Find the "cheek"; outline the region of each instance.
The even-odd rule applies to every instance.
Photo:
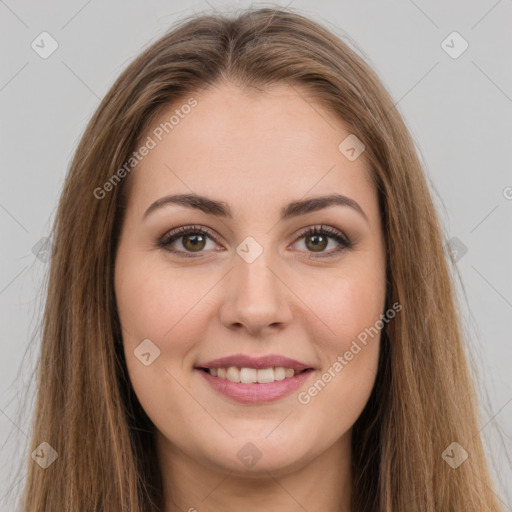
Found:
[[[202,286],[195,286],[190,280],[184,272],[175,271],[171,274],[167,268],[159,268],[159,264],[148,266],[135,263],[135,259],[125,262],[119,261],[116,270],[116,298],[120,319],[125,331],[124,335],[129,338],[141,340],[147,338],[161,341],[174,337],[176,332],[183,324],[191,327],[189,319],[194,308],[199,302],[204,291]]]
[[[200,335],[200,328],[198,324],[194,306],[204,292],[187,283],[181,272],[173,272],[172,276],[157,264],[147,266],[141,264],[142,256],[125,259],[121,257],[116,263],[116,299],[119,316],[123,331],[123,345],[129,377],[136,395],[147,414],[157,426],[166,427],[170,411],[178,411],[185,415],[189,400],[182,390],[182,386],[188,387],[187,374],[181,371],[182,365],[188,360],[187,355]],[[148,338],[159,350],[158,357],[147,366],[135,355],[141,353],[138,347]],[[174,427],[180,435],[186,435],[181,430],[182,424],[178,422]],[[153,347],[149,344],[150,362],[153,357]]]
[[[332,355],[333,351],[337,353],[341,353],[349,349],[351,342],[360,335],[364,338],[364,332],[376,323],[384,312],[385,300],[385,284],[383,276],[377,272],[353,269],[345,275],[332,278],[320,287],[310,286],[308,294],[308,305],[313,313],[320,319],[326,327],[325,332],[327,336],[322,336],[325,350]]]
[[[197,342],[204,334],[204,326],[209,313],[205,309],[208,303],[204,295],[216,282],[215,278],[198,272],[195,279],[191,281],[190,272],[170,271],[168,267],[157,261],[152,261],[150,265],[145,265],[141,256],[130,258],[120,258],[116,265],[116,298],[120,320],[123,330],[123,345],[129,374],[134,390],[145,410],[153,413],[150,417],[155,418],[159,416],[162,403],[176,403],[183,394],[180,386],[172,376],[179,376],[180,385],[187,386],[192,373],[187,371],[193,363],[193,354],[197,347]],[[138,347],[147,338],[158,348],[158,358],[147,367],[135,355],[140,352]]]
[[[383,311],[381,298],[377,293],[369,294],[359,287],[352,290],[344,286],[330,306],[326,303],[322,311],[335,335],[329,331],[329,336],[316,337],[316,344],[323,364],[315,378],[300,393],[297,398],[305,418],[322,418],[322,422],[312,421],[309,429],[327,442],[333,443],[339,436],[349,431],[362,412],[370,396],[377,375],[380,344],[381,330],[374,328]],[[325,425],[330,426],[326,432]]]
[[[385,280],[377,265],[374,271],[353,268],[345,276],[340,275],[330,280],[329,286],[311,287],[308,296],[308,304],[312,311],[311,321],[304,324],[320,326],[318,320],[313,323],[313,316],[317,316],[327,328],[322,328],[323,336],[310,332],[311,339],[315,339],[318,352],[322,362],[322,368],[317,377],[299,397],[299,403],[336,425],[336,432],[348,430],[360,415],[370,395],[377,372],[382,324],[380,320],[385,308]]]

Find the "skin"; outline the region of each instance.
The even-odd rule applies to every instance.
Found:
[[[351,133],[348,127],[297,88],[279,84],[257,92],[224,83],[193,95],[199,103],[143,160],[130,177],[131,187],[116,258],[115,288],[129,376],[138,399],[155,426],[158,456],[164,484],[165,511],[271,511],[322,510],[326,512],[350,511],[351,461],[350,443],[352,427],[369,398],[377,372],[380,332],[305,406],[298,401],[298,393],[311,387],[349,348],[359,334],[378,320],[385,307],[385,247],[376,191],[369,180],[369,170],[363,155],[350,162],[337,147]],[[262,404],[241,404],[215,392],[194,365],[236,353],[284,355],[315,367],[300,390],[276,401]],[[176,204],[157,209],[143,219],[144,212],[154,201],[170,194],[194,192],[230,204],[234,219],[222,218]],[[359,204],[367,218],[348,206],[334,206],[280,222],[280,209],[291,201],[336,193],[348,196]],[[355,245],[327,259],[316,253],[310,236],[297,237],[303,229],[323,224],[342,231]],[[180,257],[158,246],[157,241],[171,229],[195,224],[211,229],[219,241],[206,238],[197,254],[182,236],[172,244],[175,249],[197,257]],[[250,264],[238,255],[236,247],[250,235],[263,247],[263,253]],[[146,367],[133,353],[143,339],[149,339],[160,349],[160,356]],[[262,456],[251,468],[243,464],[236,453],[250,441]],[[168,120],[178,105],[171,105],[154,124]],[[329,236],[324,254],[341,246]]]

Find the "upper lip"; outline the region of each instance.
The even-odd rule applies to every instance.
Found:
[[[312,366],[284,356],[280,355],[271,354],[257,357],[243,354],[236,354],[220,358],[201,364],[196,365],[196,368],[207,368],[211,369],[216,368],[241,367],[259,369],[275,367],[279,367],[290,368],[299,371],[306,369],[312,368]]]

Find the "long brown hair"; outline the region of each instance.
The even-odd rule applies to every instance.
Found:
[[[224,81],[246,88],[262,88],[279,82],[301,89],[345,122],[366,147],[364,154],[377,190],[387,246],[387,304],[401,303],[402,311],[383,331],[378,374],[371,397],[353,429],[353,512],[440,511],[490,512],[498,510],[478,429],[476,396],[467,360],[452,275],[445,255],[443,232],[412,140],[392,100],[368,65],[348,46],[326,28],[289,9],[262,8],[228,16],[218,14],[187,17],[137,57],[118,78],[91,119],[77,149],[63,189],[53,229],[54,251],[51,262],[38,368],[37,400],[33,418],[31,450],[44,441],[56,449],[59,458],[44,471],[30,458],[22,508],[26,512],[57,510],[155,512],[162,507],[162,480],[157,468],[152,424],[136,398],[128,378],[113,285],[114,258],[125,205],[126,187],[137,165],[109,187],[103,187],[130,158],[147,129],[163,109],[191,97],[196,92]],[[442,452],[454,441],[470,455],[456,470],[443,459]]]

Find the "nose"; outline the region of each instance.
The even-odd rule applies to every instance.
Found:
[[[245,331],[253,336],[259,336],[281,330],[291,322],[292,317],[291,302],[293,295],[276,268],[275,261],[264,252],[250,264],[236,254],[234,261],[234,267],[227,277],[224,290],[224,295],[219,313],[221,322],[224,326],[232,330]]]

